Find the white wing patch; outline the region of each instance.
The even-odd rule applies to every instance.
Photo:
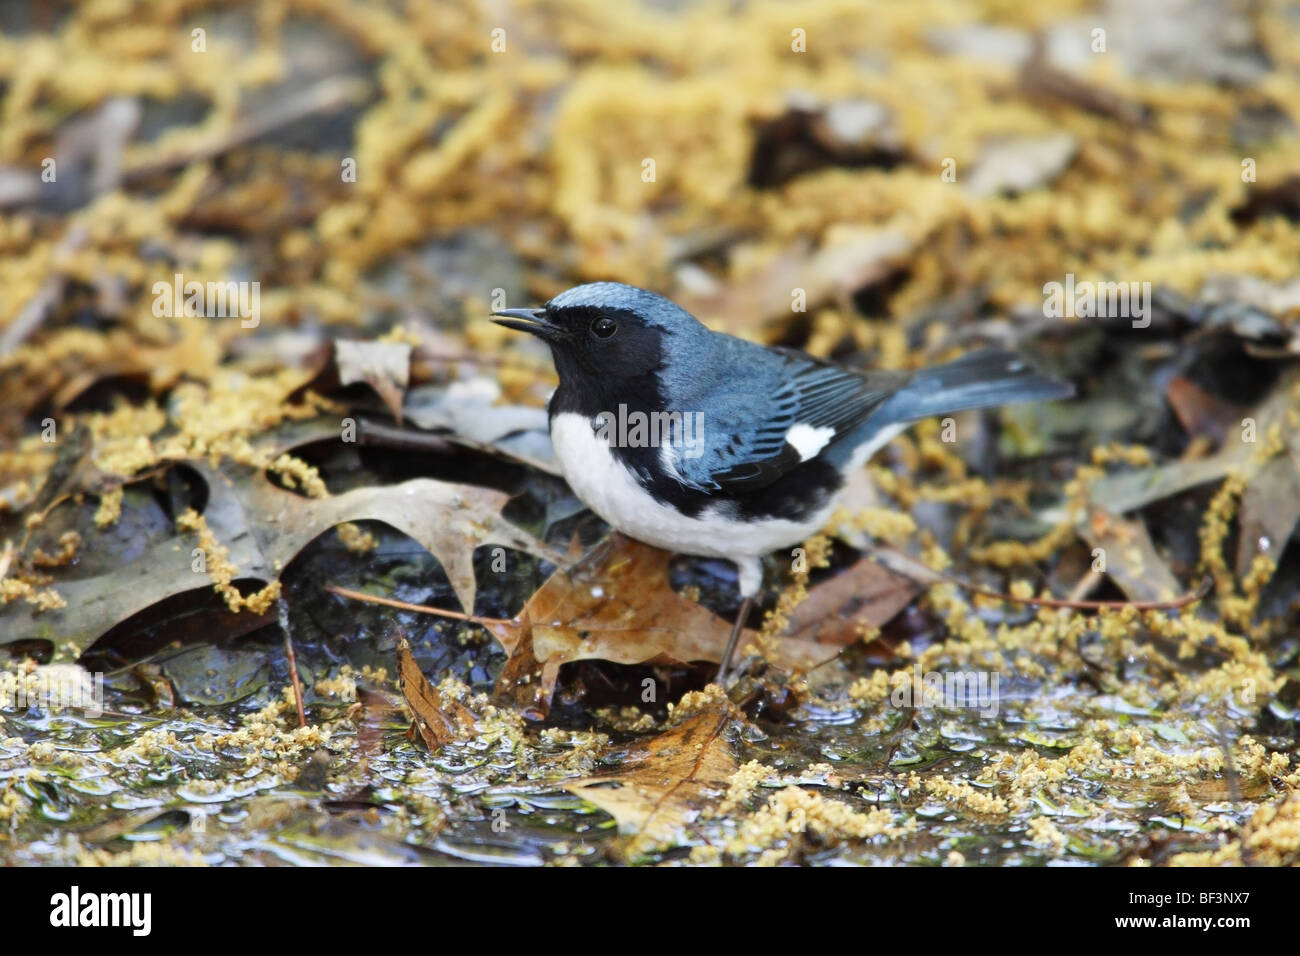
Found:
[[[835,434],[835,429],[831,427],[816,427],[801,423],[797,423],[789,429],[784,439],[799,453],[801,461],[806,461],[818,454],[827,443]]]
[[[687,484],[681,475],[678,469],[676,452],[670,441],[664,441],[660,447],[660,464],[669,475],[680,483]]]

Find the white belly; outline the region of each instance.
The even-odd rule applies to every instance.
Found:
[[[697,517],[688,517],[654,499],[594,432],[588,419],[578,413],[557,414],[550,427],[555,454],[574,493],[593,511],[614,528],[637,540],[679,553],[720,557],[736,560],[756,557],[801,543],[822,527],[833,509],[833,502],[802,523],[778,518],[743,524],[717,516],[713,509],[706,509]]]

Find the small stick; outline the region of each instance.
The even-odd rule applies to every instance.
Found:
[[[362,602],[383,605],[409,611],[454,619],[482,625],[514,625],[519,622],[510,620],[481,617],[465,613],[405,602],[397,599],[386,598],[328,584],[324,590],[337,595]]]
[[[872,557],[886,569],[918,583],[931,584],[942,582],[950,583],[966,591],[1012,603],[1041,607],[1083,610],[1100,610],[1132,608],[1139,610],[1168,610],[1184,607],[1204,598],[1213,586],[1212,580],[1206,577],[1196,589],[1170,601],[1090,601],[1044,598],[1021,598],[975,585],[949,574],[936,571],[900,552],[890,549],[881,549],[872,553]]]
[[[298,719],[300,728],[305,728],[307,724],[305,717],[302,686],[297,666],[295,651],[289,624],[287,605],[282,598],[279,602],[280,609],[279,622],[283,632],[286,654],[293,688]]]
[[[307,725],[303,701],[303,691],[297,668],[294,646],[291,636],[286,632],[285,637],[285,644],[294,692],[299,727],[304,729]]]
[[[1021,598],[1000,592],[976,586],[944,574],[945,579],[974,593],[1008,602],[1040,607],[1085,610],[1098,610],[1132,608],[1139,610],[1170,610],[1187,606],[1206,597],[1213,585],[1213,580],[1205,578],[1197,588],[1169,601],[1104,601],[1039,598]]]

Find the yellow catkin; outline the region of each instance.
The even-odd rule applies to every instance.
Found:
[[[831,541],[823,535],[818,534],[793,551],[792,583],[779,594],[777,606],[766,615],[757,639],[758,648],[747,648],[747,653],[756,650],[769,659],[775,654],[777,641],[787,628],[793,610],[807,598],[809,573],[814,569],[829,565]]]
[[[280,596],[280,584],[277,579],[253,594],[244,597],[231,583],[239,574],[238,568],[229,561],[229,550],[217,538],[208,526],[205,518],[192,509],[188,509],[177,517],[177,526],[180,531],[198,534],[198,547],[202,554],[205,569],[212,581],[214,589],[223,599],[231,611],[249,610],[259,614],[265,614]]]

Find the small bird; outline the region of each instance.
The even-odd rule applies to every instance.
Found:
[[[1039,375],[1015,353],[993,349],[977,351],[955,361],[915,372],[852,370],[791,349],[764,346],[708,329],[684,309],[654,292],[615,282],[595,282],[568,289],[539,309],[508,309],[492,313],[499,325],[533,334],[549,344],[560,382],[548,405],[550,436],[563,473],[578,498],[615,529],[642,542],[680,553],[727,558],[737,566],[741,604],[717,677],[725,682],[735,645],[762,584],[762,555],[799,544],[824,526],[849,475],[912,422],[968,409],[1071,396],[1071,385]]]

